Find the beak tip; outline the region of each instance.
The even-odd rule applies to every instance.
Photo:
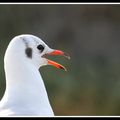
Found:
[[[62,69],[65,71],[66,71],[68,70],[64,67],[62,66],[58,67]]]
[[[64,52],[63,55],[65,57],[70,60],[70,55],[69,54]]]
[[[67,72],[67,69],[65,68],[64,67],[64,71]]]
[[[69,55],[68,57],[69,61],[71,59]]]

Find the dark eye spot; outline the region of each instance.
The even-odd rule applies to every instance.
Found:
[[[38,45],[37,48],[39,50],[42,52],[44,50],[44,46],[42,45]]]
[[[25,52],[27,56],[27,57],[32,58],[32,48],[28,47],[29,48],[26,48]]]

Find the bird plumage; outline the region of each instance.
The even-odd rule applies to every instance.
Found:
[[[34,116],[54,116],[54,113],[50,104],[46,89],[42,78],[39,72],[39,68],[42,66],[47,65],[51,62],[50,66],[51,65],[52,65],[58,68],[65,69],[63,66],[57,63],[52,62],[44,57],[43,56],[47,54],[56,55],[65,55],[62,51],[49,48],[41,39],[33,35],[25,34],[24,35],[20,35],[13,38],[10,42],[5,53],[4,60],[4,66],[6,78],[6,87],[4,95],[0,102],[0,116],[27,116],[25,115]]]

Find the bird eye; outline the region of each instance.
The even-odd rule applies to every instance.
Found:
[[[42,45],[38,45],[37,48],[39,50],[42,52],[44,50],[44,46]]]

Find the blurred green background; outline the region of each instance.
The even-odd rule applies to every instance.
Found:
[[[39,4],[35,5],[0,5],[0,99],[3,96],[5,88],[5,81],[4,64],[3,60],[5,51],[9,42],[14,36],[22,34],[31,34],[35,35],[39,37],[47,44],[52,48],[59,49],[64,51],[70,54],[72,60],[68,60],[62,57],[52,57],[52,59],[60,63],[66,67],[68,71],[66,72],[55,68],[51,66],[47,66],[40,68],[40,71],[44,80],[44,81],[52,107],[56,115],[70,115],[68,116],[75,115],[77,116],[82,115],[120,115],[120,12],[120,5],[84,5],[80,4],[74,5],[42,5]]]

